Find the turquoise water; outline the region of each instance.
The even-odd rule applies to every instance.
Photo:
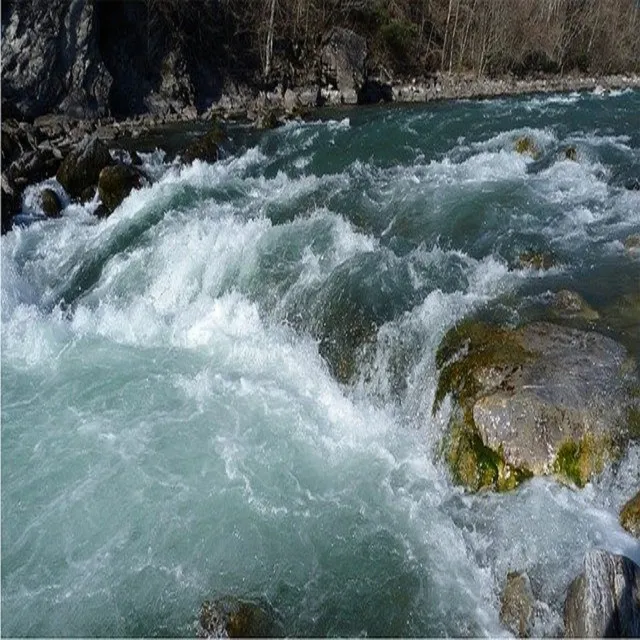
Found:
[[[447,329],[472,312],[514,323],[544,315],[553,291],[575,289],[603,313],[622,296],[640,291],[640,253],[624,250],[624,238],[640,231],[640,192],[625,187],[640,174],[640,92],[574,94],[336,111],[313,123],[293,123],[261,135],[241,127],[231,128],[225,159],[213,165],[174,166],[158,151],[143,156],[157,183],[131,195],[107,221],[96,221],[89,206],[68,205],[61,221],[37,221],[2,237],[2,633],[6,636],[193,636],[200,602],[225,594],[267,602],[288,635],[453,636],[508,635],[499,622],[499,595],[509,570],[527,570],[537,599],[535,635],[561,635],[563,594],[589,548],[599,546],[640,559],[638,544],[617,523],[618,509],[639,486],[640,447],[633,445],[619,465],[579,492],[540,478],[507,495],[468,495],[453,485],[438,452],[450,406],[432,418],[436,347]],[[549,272],[518,268],[518,255],[527,250],[551,252],[558,263]],[[606,323],[601,327],[638,355],[637,330]],[[529,135],[542,152],[537,160],[514,152],[516,138]],[[37,215],[35,189],[25,196],[26,212]],[[568,145],[577,149],[578,163],[563,157]]]

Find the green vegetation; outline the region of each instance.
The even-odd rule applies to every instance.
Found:
[[[524,136],[517,139],[514,146],[516,152],[523,155],[529,155],[533,158],[536,159],[540,156],[540,152],[538,148],[533,139],[527,136]]]
[[[569,480],[581,489],[590,479],[594,475],[603,471],[605,462],[613,456],[611,443],[605,440],[599,440],[590,435],[586,435],[578,441],[567,440],[559,449],[553,467],[555,473]]]

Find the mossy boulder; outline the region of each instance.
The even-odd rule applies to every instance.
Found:
[[[215,121],[211,126],[208,132],[198,137],[188,144],[180,154],[181,159],[183,163],[188,164],[198,160],[209,163],[213,163],[217,161],[220,155],[219,148],[226,138],[226,134],[220,125]]]
[[[557,262],[555,256],[547,252],[525,251],[520,254],[518,258],[518,263],[521,268],[526,268],[538,270],[548,270],[556,266]]]
[[[570,146],[564,149],[564,157],[568,160],[572,161],[577,162],[578,158],[578,154],[576,148],[572,146]]]
[[[225,597],[210,601],[206,601],[202,604],[199,617],[198,638],[242,638],[279,637],[283,635],[271,610],[266,604],[243,600],[233,597]]]
[[[620,514],[620,522],[624,529],[634,536],[640,539],[640,491],[637,492],[623,507]]]
[[[50,218],[55,218],[59,217],[62,210],[62,203],[57,193],[52,188],[45,188],[40,192],[41,207],[44,214]]]
[[[534,140],[528,136],[523,136],[518,138],[517,138],[514,144],[514,148],[516,152],[522,155],[528,155],[535,159],[539,158],[540,154],[540,151]]]
[[[507,576],[506,582],[501,597],[500,620],[516,637],[525,638],[531,635],[533,628],[535,605],[535,601],[529,577],[526,573],[510,572]]]
[[[56,178],[71,198],[77,200],[85,196],[88,190],[93,188],[97,185],[99,176],[103,168],[114,164],[108,149],[97,137],[93,136],[84,140],[65,157],[56,174]]]
[[[589,322],[595,321],[600,318],[600,314],[590,306],[582,296],[574,291],[566,290],[560,290],[554,296],[551,305],[551,311],[554,316],[558,318],[573,320],[583,320]]]
[[[436,355],[439,377],[433,409],[436,413],[447,394],[453,396],[454,406],[448,432],[443,442],[443,452],[457,482],[475,491],[485,487],[501,491],[512,489],[532,475],[555,474],[579,486],[583,485],[619,454],[622,446],[632,436],[631,413],[635,407],[632,389],[638,378],[630,372],[628,354],[620,344],[597,333],[580,331],[543,322],[512,329],[467,320],[446,334]]]

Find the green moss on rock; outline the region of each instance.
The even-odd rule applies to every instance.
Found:
[[[595,475],[601,473],[604,468],[605,462],[613,456],[612,444],[604,439],[597,439],[590,435],[586,435],[578,441],[568,440],[559,448],[553,467],[554,473],[570,481],[578,487],[582,488]]]
[[[536,159],[540,156],[540,152],[537,146],[532,138],[528,136],[522,136],[515,141],[514,147],[516,152],[520,154],[527,154]]]
[[[436,354],[436,366],[441,370],[433,406],[433,413],[436,413],[447,394],[451,393],[461,406],[466,406],[474,400],[483,388],[482,378],[484,373],[490,370],[517,367],[536,356],[522,346],[515,331],[479,322],[466,321],[446,333]]]
[[[636,537],[640,538],[640,491],[624,505],[620,514],[620,522],[623,528]]]

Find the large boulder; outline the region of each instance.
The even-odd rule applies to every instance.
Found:
[[[98,193],[100,199],[107,209],[111,214],[129,194],[134,189],[138,189],[144,185],[145,178],[141,171],[133,166],[124,164],[119,164],[105,167],[100,171],[98,182]]]
[[[224,140],[226,136],[221,127],[215,122],[208,132],[198,137],[186,146],[184,150],[180,153],[181,159],[185,164],[192,163],[195,159],[210,163],[216,162],[219,156],[219,146]]]
[[[340,93],[340,101],[346,104],[356,104],[358,100],[358,93],[365,83],[367,50],[366,40],[349,29],[339,28],[334,28],[328,34],[321,52],[321,58],[324,84],[331,86]]]
[[[635,638],[640,637],[640,568],[628,558],[600,550],[592,550],[585,557],[583,571],[569,586],[564,608],[565,637],[574,637],[583,638],[626,637]]]
[[[44,214],[50,218],[55,218],[59,217],[63,207],[60,199],[57,193],[52,188],[46,188],[41,191],[40,195],[41,207]]]
[[[100,173],[104,167],[112,165],[113,161],[107,147],[95,135],[84,139],[78,146],[67,155],[57,172],[56,177],[71,198],[78,199],[85,197],[87,190],[97,185]]]
[[[629,438],[636,436],[637,399],[632,391],[639,385],[633,362],[622,345],[605,336],[541,322],[513,330],[467,320],[446,335],[437,352],[436,363],[440,371],[434,406],[434,413],[448,394],[452,395],[454,402],[449,432],[444,442],[444,453],[457,481],[473,490],[490,487],[500,490],[512,489],[524,479],[533,475],[555,474],[581,487],[617,456]]]
[[[95,3],[84,0],[49,0],[45,2],[8,1],[2,7],[3,18],[1,51],[2,55],[2,95],[22,117],[30,119],[56,109],[77,117],[104,115],[108,112],[108,98],[112,80],[100,57]]]
[[[268,606],[251,601],[247,601],[232,597],[223,597],[212,602],[206,601],[202,604],[198,622],[198,638],[268,637],[277,637],[283,635],[276,622],[273,614]]]

